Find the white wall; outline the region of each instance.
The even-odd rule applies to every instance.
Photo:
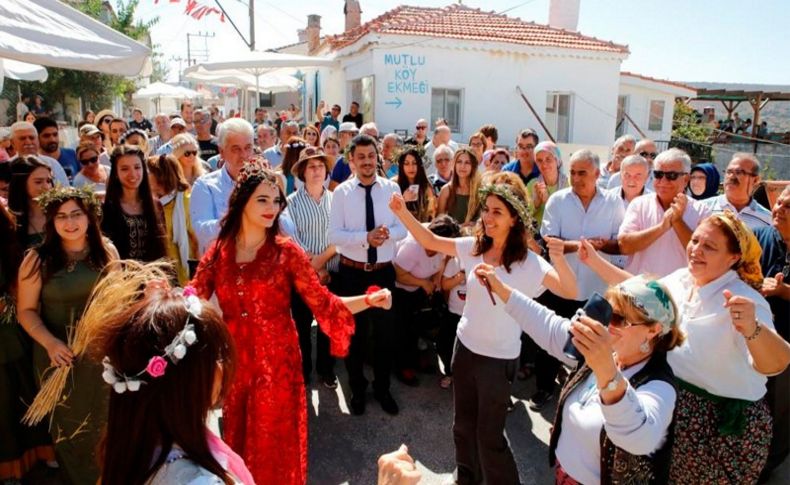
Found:
[[[620,87],[620,95],[628,96],[627,107],[627,113],[645,134],[649,138],[656,140],[669,140],[671,136],[675,94],[648,88],[622,83]],[[649,125],[649,116],[650,102],[656,100],[660,100],[665,102],[662,130],[658,131],[648,129]],[[627,119],[625,122],[626,129],[623,133],[631,134],[638,138],[642,137]]]
[[[371,74],[375,75],[375,111],[380,131],[385,132],[405,128],[412,134],[416,119],[431,117],[431,88],[462,89],[461,118],[461,132],[452,134],[455,140],[465,142],[482,124],[493,123],[499,128],[500,144],[512,145],[518,130],[530,127],[536,129],[542,139],[547,139],[539,124],[516,91],[516,84],[520,86],[540,116],[545,117],[547,91],[564,91],[572,94],[571,143],[610,145],[614,138],[616,105],[619,88],[620,60],[615,57],[591,59],[483,50],[460,50],[456,48],[463,41],[447,41],[447,46],[428,46],[423,43],[412,44],[407,47],[389,46],[382,42],[374,47],[346,57],[342,63],[346,80],[356,79]],[[328,77],[324,77],[322,93],[334,89]],[[412,87],[414,92],[402,92],[405,87]]]

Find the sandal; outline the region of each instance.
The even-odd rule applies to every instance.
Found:
[[[452,384],[453,380],[451,376],[444,376],[440,379],[439,384],[440,388],[445,389],[449,389]]]

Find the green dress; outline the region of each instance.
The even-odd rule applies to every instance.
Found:
[[[449,207],[448,214],[456,220],[460,224],[465,224],[466,218],[470,196],[468,195],[463,195],[455,193],[455,201],[453,207]]]
[[[103,382],[101,365],[84,359],[76,359],[64,390],[65,399],[53,411],[51,433],[58,462],[69,481],[75,484],[95,484],[100,476],[95,453],[107,416],[109,387]],[[68,335],[73,333],[74,324],[81,316],[85,305],[100,272],[81,260],[70,272],[65,267],[53,275],[44,284],[41,291],[41,317],[48,330],[56,337],[68,343]],[[50,366],[49,356],[43,347],[36,345],[34,349],[34,365],[39,376]]]

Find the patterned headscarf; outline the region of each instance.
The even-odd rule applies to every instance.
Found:
[[[709,217],[719,219],[736,237],[741,255],[740,261],[735,269],[740,278],[749,285],[758,290],[762,287],[763,278],[760,261],[762,251],[758,241],[752,231],[730,210],[726,210],[721,213],[717,213]]]
[[[649,280],[641,275],[629,278],[616,287],[637,308],[650,320],[661,324],[662,329],[661,335],[667,335],[676,323],[676,307],[668,292],[661,283],[654,280]]]

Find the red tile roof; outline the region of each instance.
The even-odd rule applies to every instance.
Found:
[[[577,49],[600,52],[629,53],[627,46],[601,40],[578,33],[508,17],[506,15],[483,11],[458,4],[454,4],[443,8],[431,8],[408,6],[400,6],[358,27],[335,36],[327,36],[327,40],[333,49],[339,49],[355,43],[365,35],[372,32],[388,34],[408,35],[469,40],[488,41],[543,47]]]
[[[627,76],[658,83],[677,87],[694,91],[698,89],[690,85],[679,82],[656,78],[651,77],[626,71],[622,71],[621,74]]]

